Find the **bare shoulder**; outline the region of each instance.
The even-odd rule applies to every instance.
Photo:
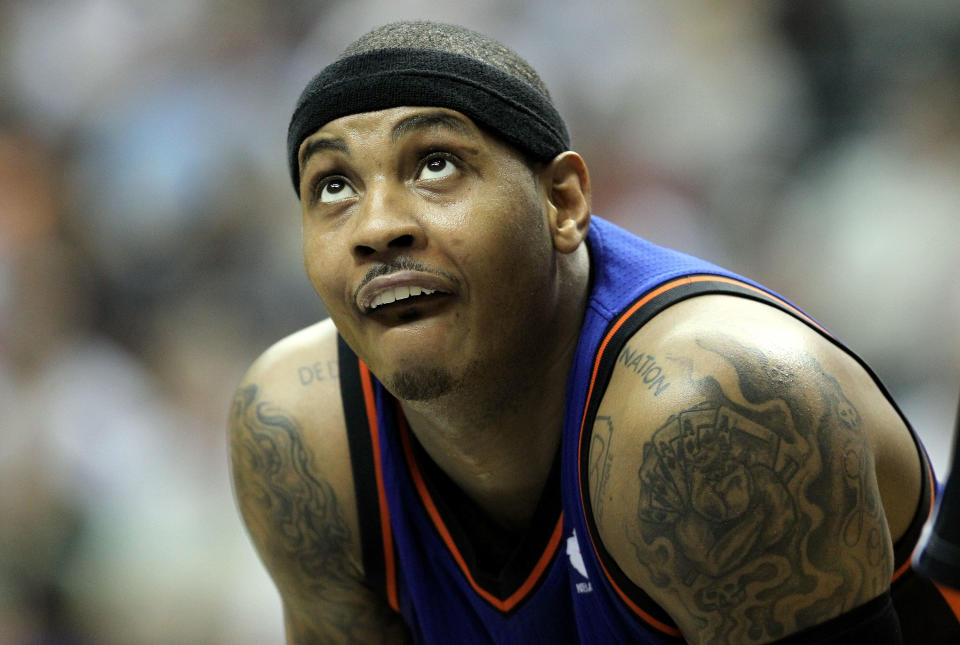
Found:
[[[337,368],[337,330],[329,318],[285,337],[270,347],[252,364],[245,377],[244,381],[257,382],[283,396],[287,404],[308,405],[319,395],[323,400],[334,395],[339,396],[339,388]],[[318,410],[324,406],[316,406]]]
[[[238,496],[242,511],[247,511],[252,498],[244,497],[248,490],[239,486],[255,476],[264,477],[273,472],[285,478],[292,473],[288,470],[299,468],[303,477],[322,476],[322,483],[331,487],[329,494],[336,495],[337,505],[329,508],[331,518],[338,517],[344,521],[345,533],[355,515],[349,455],[337,369],[337,339],[335,327],[327,320],[286,337],[269,348],[252,364],[237,389],[230,417],[231,450]]]
[[[895,537],[910,520],[919,496],[920,464],[909,432],[869,375],[855,360],[802,322],[770,306],[734,296],[709,295],[680,302],[657,315],[625,344],[599,409],[590,450],[590,495],[601,540],[622,571],[668,611],[690,642],[763,643],[824,622],[885,592],[893,570],[891,526]]]
[[[381,642],[388,630],[403,630],[397,619],[363,584],[362,554],[352,473],[337,371],[337,334],[331,322],[323,321],[279,341],[255,361],[237,389],[229,420],[230,453],[236,499],[251,538],[283,598],[289,642]]]

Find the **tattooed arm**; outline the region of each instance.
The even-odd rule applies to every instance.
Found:
[[[234,487],[240,511],[254,543],[282,597],[288,643],[295,645],[393,643],[405,642],[405,630],[400,618],[364,585],[355,496],[337,375],[326,366],[336,366],[336,335],[328,321],[309,328],[274,346],[252,366],[236,394],[230,417],[229,434]]]
[[[801,323],[769,306],[730,296],[702,296],[666,309],[632,337],[622,352],[597,416],[590,456],[590,494],[601,540],[624,573],[671,614],[688,642],[766,643],[826,622],[885,593],[894,568],[891,540],[905,529],[919,498],[919,459],[908,431],[866,372],[832,344]]]

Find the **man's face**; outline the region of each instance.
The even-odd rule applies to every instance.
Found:
[[[306,272],[341,334],[378,377],[401,399],[431,399],[475,378],[491,378],[498,366],[509,366],[542,341],[557,305],[556,259],[546,213],[546,191],[519,154],[482,131],[464,115],[447,109],[402,107],[347,116],[328,123],[305,141],[300,149],[303,249]]]

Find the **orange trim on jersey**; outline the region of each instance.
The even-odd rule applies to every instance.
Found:
[[[716,282],[733,285],[755,292],[778,303],[826,334],[832,336],[825,328],[791,304],[759,288],[735,279],[712,275],[696,275],[684,277],[668,282],[648,293],[626,310],[608,331],[597,350],[586,397],[586,402],[581,423],[578,446],[578,474],[582,480],[582,475],[579,471],[582,459],[583,436],[587,415],[591,402],[601,361],[607,346],[614,336],[632,315],[655,298],[677,287],[704,282]],[[611,586],[629,608],[643,620],[663,633],[673,636],[681,636],[681,632],[676,628],[658,620],[637,606],[625,592],[617,585],[600,556],[596,542],[590,535],[592,544],[598,560]],[[581,491],[581,504],[584,514],[587,512],[583,500],[588,491]]]
[[[935,582],[934,585],[940,593],[952,611],[957,620],[960,621],[960,590],[945,586]]]
[[[385,580],[388,603],[395,611],[399,612],[393,540],[389,512],[386,501],[385,488],[381,464],[381,455],[379,435],[379,427],[376,402],[369,368],[358,358],[360,377],[370,431],[375,468],[385,565]]]
[[[402,414],[397,414],[398,424],[406,459],[418,493],[437,531],[460,569],[475,592],[495,608],[503,612],[509,612],[528,596],[543,575],[554,556],[561,541],[562,533],[563,513],[561,512],[547,546],[529,575],[520,587],[506,599],[499,599],[481,587],[475,580],[444,522],[427,488],[416,462],[409,436],[409,430]]]
[[[741,281],[720,276],[704,275],[688,276],[666,283],[657,288],[643,297],[622,314],[603,340],[597,352],[595,361],[587,393],[588,403],[592,394],[599,365],[599,359],[603,354],[608,343],[625,322],[637,311],[653,299],[677,287],[702,282],[717,282],[734,285],[757,293],[779,303],[827,335],[833,337],[825,328],[801,311],[789,303],[763,290]],[[585,421],[586,415],[586,409],[583,416]]]

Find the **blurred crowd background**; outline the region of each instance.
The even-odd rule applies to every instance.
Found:
[[[325,315],[301,271],[298,205],[285,170],[285,129],[293,104],[306,81],[359,34],[393,19],[428,18],[462,24],[501,39],[531,61],[547,82],[594,177],[596,212],[656,242],[701,255],[775,288],[823,322],[874,366],[927,443],[942,476],[947,468],[960,373],[960,7],[954,0],[696,0],[687,2],[542,0],[449,3],[418,0],[165,0],[0,0],[0,644],[269,644],[283,642],[279,599],[252,549],[234,507],[227,464],[225,422],[234,387],[248,364],[273,341]]]

